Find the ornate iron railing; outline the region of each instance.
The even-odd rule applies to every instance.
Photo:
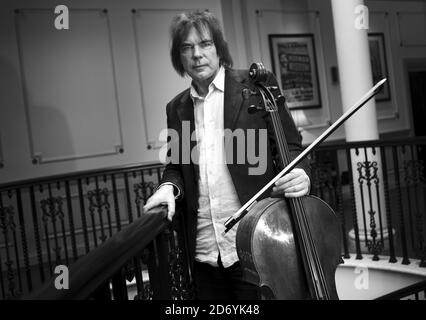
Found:
[[[343,240],[343,258],[349,258],[351,253],[355,254],[357,259],[362,259],[364,254],[371,254],[373,260],[380,260],[382,256],[388,258],[390,263],[410,264],[410,259],[419,259],[419,267],[426,267],[426,170],[425,166],[426,156],[426,137],[393,141],[369,141],[324,145],[312,154],[313,192],[330,204],[339,216],[341,221]]]
[[[141,217],[144,203],[157,187],[164,165],[133,165],[123,167],[56,176],[0,185],[0,299],[16,299],[29,294],[55,276],[55,267],[62,265],[69,266],[102,245],[115,234]],[[168,277],[169,267],[173,268],[182,267],[180,263],[185,249],[177,240],[176,232],[167,228],[141,252],[140,260],[136,257],[119,272],[126,277],[128,282],[135,278],[138,298],[152,298],[156,296],[164,296],[164,286],[158,284]],[[161,256],[164,263],[157,265]],[[173,278],[182,276],[172,274]],[[151,288],[158,288],[157,293]],[[107,292],[100,290],[100,294]]]
[[[57,265],[71,266],[84,256],[101,246],[126,226],[143,218],[142,207],[157,185],[162,173],[163,165],[135,165],[123,167],[71,174],[0,185],[0,299],[15,299],[35,292],[55,276],[54,271]],[[324,145],[312,153],[312,192],[330,204],[340,218],[343,238],[342,256],[347,258],[354,254],[357,259],[364,259],[366,254],[371,254],[374,260],[387,258],[392,263],[410,264],[412,259],[419,259],[419,267],[425,267],[426,212],[425,166],[426,137],[394,141],[375,141]],[[135,282],[137,298],[171,297],[185,299],[192,296],[191,286],[186,282],[190,277],[187,267],[185,245],[174,230],[166,228],[137,254],[125,261],[113,275],[105,274],[103,284],[88,296],[121,299],[127,299],[129,295],[125,287],[131,281]],[[383,194],[383,199],[375,206],[370,205],[377,201],[377,194]]]
[[[154,208],[137,219],[80,259],[76,261],[66,270],[66,274],[60,274],[51,278],[45,285],[22,298],[34,300],[47,299],[47,300],[82,299],[126,300],[129,298],[128,281],[134,277],[137,289],[132,299],[166,299],[181,300],[190,298],[193,292],[189,286],[190,282],[182,252],[177,245],[179,241],[175,238],[174,233],[166,218],[167,214],[167,208]],[[143,279],[144,270],[143,265],[147,265],[146,272],[149,279]]]

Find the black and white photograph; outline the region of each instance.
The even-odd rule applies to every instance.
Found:
[[[384,34],[382,33],[372,33],[368,35],[369,43],[369,48],[371,64],[372,74],[374,84],[379,81],[383,78],[388,77],[387,67],[387,63],[385,51]],[[375,97],[376,101],[386,101],[390,100],[390,94],[389,83],[387,83]]]
[[[426,300],[426,0],[377,0],[0,0],[0,306],[8,301],[30,302],[74,300],[107,301],[137,301],[139,313],[158,319],[240,319],[271,319],[288,307],[281,301],[311,301]],[[298,312],[312,311],[311,304],[297,306]],[[10,304],[14,309],[33,309]]]
[[[312,34],[300,35],[272,35],[269,35],[271,53],[271,59],[273,62],[272,71],[277,75],[277,79],[287,103],[288,109],[300,109],[320,107],[320,96],[316,63],[314,40]]]

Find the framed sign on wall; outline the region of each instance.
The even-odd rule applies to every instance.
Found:
[[[318,79],[318,75],[313,34],[269,34],[269,40],[272,68],[284,95],[289,109],[296,109],[319,108],[321,107],[320,91]]]

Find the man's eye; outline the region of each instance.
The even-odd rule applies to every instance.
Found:
[[[182,51],[188,51],[192,49],[192,45],[183,45],[181,48]]]
[[[203,48],[207,48],[212,46],[213,44],[213,42],[211,41],[203,41],[202,43],[201,41],[201,45]]]

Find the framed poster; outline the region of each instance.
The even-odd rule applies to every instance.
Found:
[[[296,109],[317,108],[321,107],[320,91],[319,87],[316,58],[313,34],[269,34],[269,42],[273,72],[276,76],[279,84],[286,99],[287,105],[289,109]]]
[[[384,33],[368,33],[368,38],[370,55],[371,67],[372,71],[373,85],[375,84],[385,77],[388,78],[387,65],[385,49],[384,42]],[[386,81],[383,87],[375,97],[376,101],[390,101],[390,92],[389,81]]]

